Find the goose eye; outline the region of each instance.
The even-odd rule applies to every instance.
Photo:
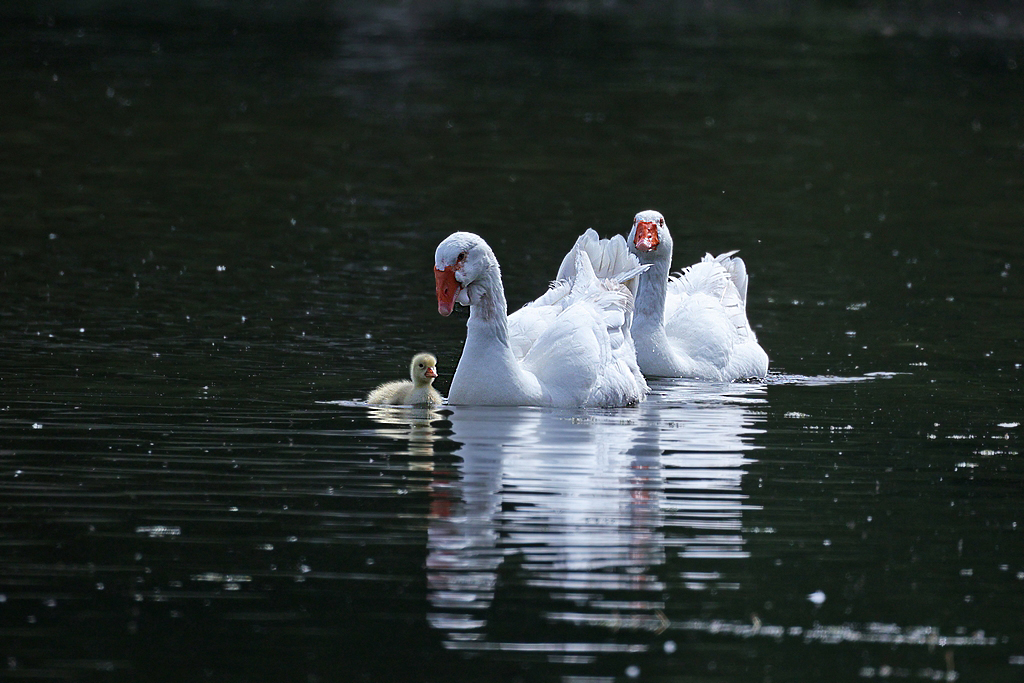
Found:
[[[466,256],[466,252],[461,252],[463,253],[460,253],[457,259],[457,262],[461,262],[465,260]]]

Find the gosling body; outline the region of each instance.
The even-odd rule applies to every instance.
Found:
[[[397,380],[382,384],[369,393],[366,400],[368,404],[387,405],[440,405],[443,401],[442,397],[432,384],[437,375],[437,362],[435,357],[428,353],[421,353],[414,356],[410,365],[410,380]]]

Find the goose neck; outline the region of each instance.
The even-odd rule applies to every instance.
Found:
[[[668,279],[669,275],[668,271],[669,265],[667,260],[655,260],[647,271],[641,274],[635,301],[635,319],[640,320],[661,320],[664,314]]]
[[[470,316],[468,324],[468,334],[472,335],[476,329],[505,346],[509,345],[508,336],[507,304],[500,276],[493,271],[489,271],[477,281],[469,285],[468,290],[470,301]]]

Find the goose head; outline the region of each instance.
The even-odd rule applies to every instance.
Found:
[[[437,363],[436,357],[429,353],[419,353],[413,357],[410,367],[410,376],[415,386],[420,387],[431,385],[438,374],[436,369]]]
[[[440,243],[435,252],[435,263],[434,267],[439,314],[446,316],[450,315],[456,302],[468,306],[477,301],[483,292],[484,286],[482,281],[493,269],[500,276],[496,259],[491,249],[483,239],[473,233],[457,232],[452,234]]]
[[[636,255],[642,263],[649,263],[660,258],[666,258],[671,259],[672,249],[672,239],[661,213],[654,210],[645,210],[636,214],[631,231],[627,240],[630,251]]]

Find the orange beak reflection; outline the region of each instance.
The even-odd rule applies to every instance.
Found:
[[[654,222],[646,221],[639,221],[636,226],[636,230],[634,240],[634,244],[637,250],[647,252],[656,250],[660,242],[657,227]]]
[[[455,299],[459,292],[460,288],[459,284],[455,278],[455,273],[451,266],[442,270],[435,268],[436,293],[438,305],[438,311],[441,315],[446,316],[450,315],[454,307]]]

